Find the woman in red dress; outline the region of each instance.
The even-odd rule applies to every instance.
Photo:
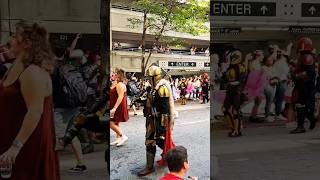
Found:
[[[114,75],[114,82],[111,86],[110,91],[110,108],[112,108],[110,111],[110,127],[116,134],[117,139],[113,142],[109,144],[112,145],[122,146],[128,139],[128,137],[122,133],[122,131],[119,125],[120,122],[126,122],[129,118],[127,105],[126,86],[124,83],[125,77],[125,73],[124,71],[120,69],[116,69]]]
[[[20,21],[16,26],[16,33],[12,36],[10,44],[10,51],[15,55],[16,59],[11,68],[0,83],[0,166],[12,165],[12,169],[11,180],[60,180],[58,156],[55,150],[55,134],[53,116],[52,85],[49,72],[52,72],[54,64],[53,54],[49,45],[46,29],[38,24],[24,21]]]

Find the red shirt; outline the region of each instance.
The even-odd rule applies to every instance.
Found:
[[[160,178],[160,180],[183,180],[183,178],[177,176],[169,173],[166,174],[166,175]]]

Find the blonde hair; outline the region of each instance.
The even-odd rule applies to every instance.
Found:
[[[23,37],[23,41],[29,41],[31,45],[30,46],[26,51],[25,57],[22,60],[23,63],[25,67],[27,67],[32,64],[36,65],[44,69],[50,73],[52,73],[55,65],[54,55],[52,51],[51,46],[49,42],[47,30],[41,25],[35,22],[31,22],[22,20],[23,21],[19,21],[16,25],[16,32]]]

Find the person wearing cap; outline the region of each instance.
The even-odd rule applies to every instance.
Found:
[[[222,110],[224,114],[224,116],[228,123],[230,127],[229,137],[238,137],[242,135],[241,130],[240,107],[242,103],[242,99],[241,96],[246,78],[246,69],[242,59],[242,53],[239,49],[235,49],[230,52],[230,66],[227,72],[228,85],[227,86],[226,96],[224,102]]]

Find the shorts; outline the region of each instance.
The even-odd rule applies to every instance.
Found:
[[[134,96],[127,96],[127,102],[130,107],[132,106],[132,103]]]

